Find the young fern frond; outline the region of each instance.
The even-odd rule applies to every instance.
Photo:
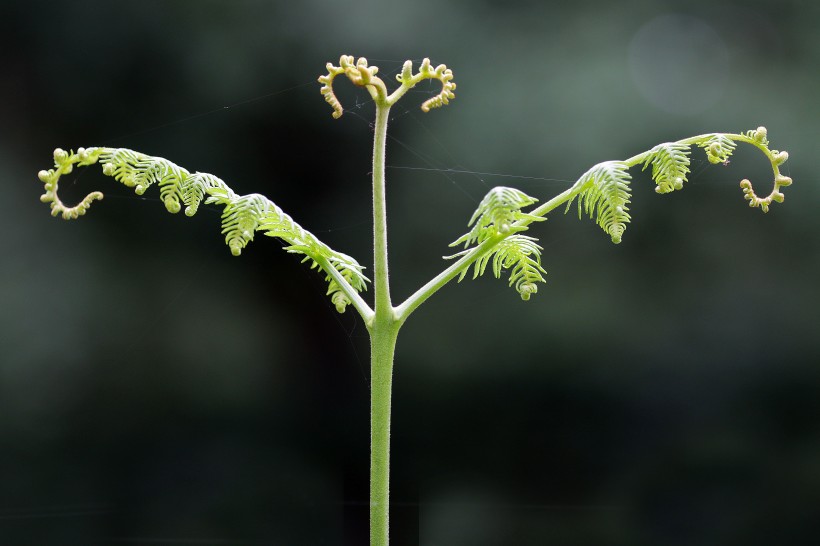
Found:
[[[690,161],[689,157],[690,151],[690,146],[676,142],[659,144],[650,150],[644,163],[642,170],[646,170],[647,166],[652,165],[652,178],[656,183],[655,192],[663,194],[682,189],[684,183],[689,172]]]
[[[623,234],[631,218],[627,211],[631,196],[629,168],[628,164],[622,161],[607,161],[594,166],[582,176],[572,188],[578,192],[567,203],[567,211],[577,196],[579,219],[585,211],[591,218],[595,218],[598,224],[611,238],[613,243],[617,244],[621,242]]]
[[[521,212],[521,208],[534,204],[538,200],[517,189],[506,187],[497,187],[490,190],[482,200],[467,224],[473,228],[448,246],[452,247],[464,244],[465,250],[444,258],[451,259],[465,255],[470,251],[469,247],[480,244],[496,236],[506,236],[491,251],[484,254],[474,262],[474,279],[483,274],[491,258],[493,259],[493,270],[495,277],[499,278],[502,270],[512,268],[510,282],[525,301],[537,292],[537,282],[545,282],[543,275],[547,273],[540,265],[540,246],[536,244],[537,239],[517,234],[527,229],[524,225],[516,228],[515,223],[522,220],[535,221],[542,221],[547,219]],[[466,276],[467,267],[461,271],[459,282]]]
[[[333,250],[295,222],[274,203],[261,194],[237,195],[220,179],[207,173],[193,173],[163,158],[150,156],[128,149],[96,148],[78,149],[76,153],[57,149],[54,153],[55,169],[40,171],[39,177],[46,187],[41,200],[50,204],[53,216],[60,215],[65,219],[73,219],[85,213],[93,200],[102,199],[101,192],[92,192],[74,207],[66,207],[58,197],[58,182],[61,175],[71,172],[75,165],[86,166],[101,161],[103,172],[141,195],[153,184],[159,186],[161,199],[169,212],[178,213],[184,204],[186,216],[194,216],[202,202],[222,205],[222,232],[233,255],[238,256],[257,231],[284,241],[288,252],[302,254],[312,267],[324,269],[329,286],[328,293],[337,310],[342,313],[355,295],[365,290],[368,280],[363,274],[363,267],[350,256]],[[330,267],[338,273],[341,283],[331,274]]]

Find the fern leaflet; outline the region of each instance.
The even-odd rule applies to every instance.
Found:
[[[594,217],[601,228],[610,235],[612,242],[616,244],[620,243],[627,224],[630,220],[630,216],[627,211],[631,196],[630,183],[631,178],[628,172],[629,165],[622,161],[608,161],[594,166],[582,176],[572,188],[578,193],[567,202],[567,211],[575,198],[578,197],[578,213],[580,218],[584,211],[592,218]]]
[[[463,243],[465,248],[475,244],[479,244],[496,235],[510,233],[514,228],[513,223],[524,218],[534,221],[542,221],[546,219],[521,212],[521,208],[534,204],[538,200],[517,189],[506,187],[495,187],[487,193],[472,216],[468,223],[468,227],[473,226],[471,230],[449,245],[457,246]]]
[[[655,192],[662,194],[668,193],[682,188],[689,172],[690,161],[689,157],[690,151],[690,146],[676,142],[658,144],[649,151],[642,170],[645,170],[651,163],[652,167],[652,177],[656,184]]]
[[[546,273],[541,264],[541,253],[542,247],[538,245],[535,238],[519,234],[513,234],[502,240],[490,251],[479,257],[473,264],[473,279],[483,275],[492,258],[493,274],[499,279],[503,270],[511,269],[509,280],[509,286],[514,287],[524,301],[530,300],[531,295],[537,293],[538,287],[536,283],[544,283]],[[446,257],[448,259],[457,258],[471,251],[464,250],[454,255]],[[459,277],[459,282],[466,276],[468,268],[464,268]]]
[[[707,139],[697,144],[705,150],[709,162],[713,164],[724,163],[728,162],[731,155],[736,147],[736,143],[725,134],[718,133],[710,135]]]

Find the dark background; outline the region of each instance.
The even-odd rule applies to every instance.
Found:
[[[340,86],[348,113],[334,121],[314,79],[342,54],[365,55],[389,81],[405,59],[428,57],[455,70],[458,98],[447,108],[422,115],[417,106],[434,88],[421,87],[395,107],[387,156],[393,295],[399,302],[444,266],[441,259],[489,187],[509,184],[547,200],[596,162],[629,157],[662,142],[706,132],[768,128],[772,147],[791,152],[785,170],[796,182],[767,216],[745,206],[737,181],[749,177],[762,195],[769,191],[771,172],[763,156],[741,147],[728,167],[710,165],[697,149],[685,190],[658,197],[647,174],[634,169],[633,223],[618,247],[592,222],[558,212],[531,232],[541,239],[549,281],[529,303],[492,277],[448,286],[416,313],[401,332],[395,369],[392,468],[392,544],[433,546],[550,545],[806,545],[820,542],[820,386],[818,184],[820,9],[816,2],[381,1],[31,1],[5,2],[0,10],[0,181],[0,545],[249,544],[309,546],[366,544],[368,459],[368,347],[365,329],[352,311],[338,316],[324,295],[325,283],[271,239],[261,236],[235,259],[221,240],[218,210],[204,209],[193,219],[167,214],[153,189],[142,200],[90,167],[60,181],[67,200],[101,188],[107,197],[79,222],[50,218],[36,173],[50,166],[54,147],[123,146],[168,158],[188,168],[218,175],[240,193],[263,192],[324,241],[370,267],[369,177],[371,107],[368,94]],[[439,168],[508,175],[446,173]]]

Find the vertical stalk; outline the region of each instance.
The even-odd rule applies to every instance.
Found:
[[[386,208],[385,185],[385,154],[387,127],[390,106],[376,100],[376,117],[374,129],[374,140],[372,174],[373,180],[374,251],[374,276],[375,310],[377,318],[381,312],[384,318],[388,312],[392,312],[388,276]]]
[[[371,341],[371,448],[370,471],[370,546],[389,546],[389,469],[392,372],[396,341],[401,322],[396,320],[390,297],[388,269],[385,183],[385,150],[389,105],[376,99],[376,120],[374,130],[373,173],[374,255],[374,280],[375,304],[373,321],[369,326]]]
[[[370,475],[370,546],[388,546],[389,538],[389,483],[392,368],[397,335],[399,328],[396,322],[392,324],[378,325],[371,331],[371,442]]]

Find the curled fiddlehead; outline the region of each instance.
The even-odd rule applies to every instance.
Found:
[[[412,61],[408,60],[404,63],[401,73],[395,77],[401,86],[388,96],[385,83],[377,75],[378,67],[368,65],[366,58],[360,58],[354,62],[354,56],[343,55],[340,59],[339,67],[327,62],[327,73],[317,79],[322,85],[320,92],[333,109],[333,117],[337,119],[343,115],[344,110],[333,89],[334,79],[343,74],[355,85],[366,88],[374,100],[378,101],[388,106],[392,105],[409,90],[423,80],[432,79],[440,81],[442,85],[442,89],[438,94],[422,103],[421,110],[428,113],[430,109],[447,105],[451,99],[455,98],[454,90],[456,89],[452,71],[443,64],[433,67],[426,57],[422,62],[417,73],[413,73]]]
[[[61,215],[65,219],[74,219],[84,214],[94,200],[103,199],[100,192],[92,192],[73,208],[64,205],[58,195],[58,183],[61,175],[70,173],[75,165],[85,166],[100,162],[104,174],[113,178],[141,195],[151,186],[156,184],[160,190],[160,198],[169,212],[177,214],[185,204],[185,214],[193,217],[202,202],[222,205],[222,232],[232,254],[237,257],[258,231],[284,241],[288,252],[305,255],[304,261],[310,261],[312,268],[323,268],[329,285],[328,294],[339,312],[343,312],[355,294],[365,290],[368,279],[363,275],[363,267],[351,257],[331,249],[302,227],[265,196],[259,194],[237,195],[221,179],[206,173],[192,173],[164,158],[149,156],[128,148],[79,148],[76,153],[57,149],[54,153],[55,169],[40,171],[39,176],[46,188],[41,200],[50,204],[52,215]]]

